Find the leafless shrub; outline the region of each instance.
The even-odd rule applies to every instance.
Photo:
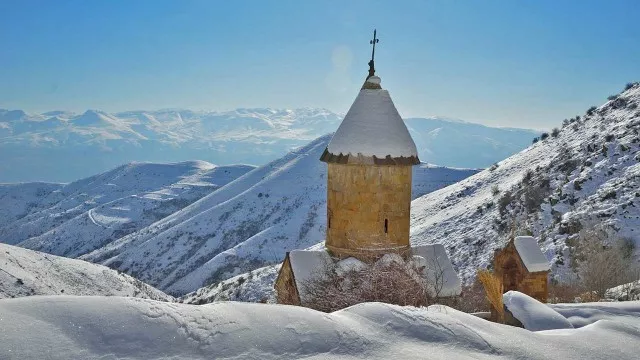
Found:
[[[327,264],[320,272],[303,284],[303,290],[305,295],[304,306],[324,312],[331,312],[364,302],[381,302],[406,306],[426,306],[431,303],[426,284],[418,274],[420,269],[412,266],[392,262],[384,265],[377,264],[364,270],[351,270],[339,276],[332,264]]]
[[[462,290],[462,296],[454,298],[447,303],[443,304],[467,313],[482,312],[487,312],[491,310],[482,284],[477,278],[471,285],[464,286]]]
[[[582,294],[584,293],[584,289],[581,284],[577,281],[560,282],[554,281],[550,281],[549,286],[548,303],[567,303],[574,302],[578,299],[580,299]]]
[[[583,228],[575,239],[567,244],[571,246],[571,254],[572,266],[577,272],[582,287],[589,292],[593,292],[599,298],[604,298],[607,290],[613,287],[633,281],[638,267],[633,258],[633,243],[625,239],[611,237],[601,225]]]

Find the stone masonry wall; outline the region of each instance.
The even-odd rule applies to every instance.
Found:
[[[497,276],[502,278],[505,293],[510,290],[515,290],[528,295],[544,303],[548,301],[548,273],[545,271],[532,273],[527,270],[516,250],[512,241],[504,249],[496,251],[494,259],[494,270]]]
[[[278,304],[297,305],[301,305],[294,279],[293,274],[288,254],[283,263],[275,283],[274,287],[276,291],[276,300]]]
[[[407,252],[409,247],[409,232],[412,172],[412,166],[364,165],[342,164],[328,163],[327,210],[327,227],[326,246],[334,255],[342,257],[349,256],[363,257],[390,252]]]

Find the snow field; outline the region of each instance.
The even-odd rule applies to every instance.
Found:
[[[93,359],[116,358],[141,359],[226,359],[290,359],[294,358],[339,359],[431,358],[442,359],[612,359],[637,359],[640,340],[640,321],[637,313],[620,307],[618,313],[580,328],[535,332],[494,323],[439,305],[423,308],[402,307],[379,303],[366,303],[328,314],[300,307],[278,305],[222,302],[198,306],[128,298],[81,297],[58,296],[0,300],[0,358],[19,359],[65,359],[74,358]],[[593,310],[584,306],[582,315],[589,316]],[[627,324],[616,320],[621,317],[629,317]]]

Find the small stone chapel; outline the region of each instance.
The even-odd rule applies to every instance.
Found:
[[[501,279],[504,293],[511,290],[519,291],[536,299],[541,302],[546,303],[548,299],[548,278],[551,266],[549,262],[541,250],[536,239],[530,236],[518,236],[513,238],[503,247],[496,250],[494,254],[494,261],[493,265],[495,274]]]
[[[416,260],[420,263],[435,262],[444,274],[445,281],[444,290],[445,296],[459,295],[461,291],[460,282],[443,246],[439,244],[411,247],[409,239],[412,178],[412,166],[420,163],[415,144],[388,91],[381,88],[381,78],[375,75],[374,60],[376,36],[374,31],[372,58],[369,64],[369,73],[356,98],[320,159],[328,165],[327,188],[327,215],[325,248],[318,250],[294,250],[287,254],[274,285],[278,303],[304,305],[304,282],[328,264],[341,268],[361,268],[372,264],[385,256],[406,261]],[[434,276],[426,269],[422,276]]]

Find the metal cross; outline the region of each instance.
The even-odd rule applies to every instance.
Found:
[[[372,55],[371,59],[369,63],[369,73],[367,77],[367,79],[375,74],[374,58],[375,54],[375,46],[379,41],[379,40],[376,36],[376,29],[374,29],[374,35],[372,40],[370,40],[370,44],[372,44]]]
[[[374,35],[372,40],[370,40],[370,44],[372,44],[373,45],[372,50],[372,55],[371,59],[372,61],[374,60],[375,52],[375,46],[379,41],[379,40],[376,36],[376,29],[374,29]]]

